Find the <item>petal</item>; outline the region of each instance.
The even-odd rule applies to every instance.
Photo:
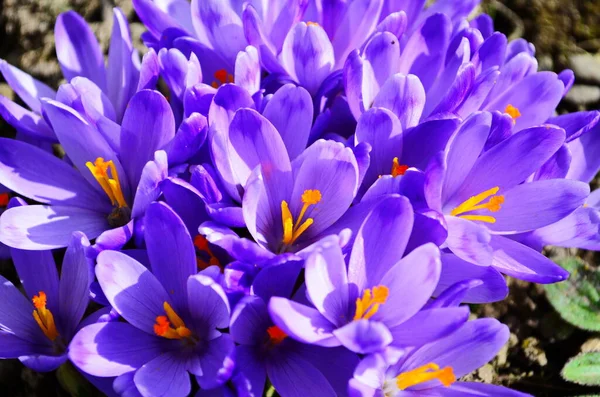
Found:
[[[169,141],[167,145],[163,148],[167,153],[169,164],[174,165],[185,163],[197,153],[203,145],[206,139],[208,131],[208,125],[206,117],[198,113],[193,113],[183,121],[173,139]]]
[[[469,315],[469,311],[468,307],[458,307],[454,308],[440,308],[425,310],[419,312],[405,322],[394,327],[390,327],[390,331],[393,338],[392,346],[419,346],[431,342],[449,335],[455,331],[468,320]]]
[[[361,354],[366,354],[375,353],[383,350],[394,340],[388,329],[384,324],[376,321],[366,320],[359,320],[353,321],[344,326],[333,331],[334,334],[343,346],[354,352]]]
[[[231,358],[234,352],[235,345],[229,334],[222,334],[221,336],[210,341],[207,349],[200,358],[200,363],[202,370],[202,375],[197,375],[196,378],[200,386],[204,389],[212,389],[224,384],[230,378],[233,368],[233,363]]]
[[[478,158],[462,185],[450,201],[446,203],[446,208],[453,208],[467,199],[496,186],[500,188],[500,195],[511,187],[522,182],[548,160],[561,146],[564,142],[565,136],[564,130],[546,125],[548,126],[536,127],[521,131],[491,148]]]
[[[217,328],[227,328],[229,325],[229,320],[230,310],[227,298],[221,286],[217,284],[209,277],[201,275],[193,275],[187,281],[187,285],[188,301],[190,312],[198,330],[202,329],[211,331]]]
[[[93,280],[93,275],[90,264],[86,256],[86,252],[89,248],[90,244],[85,235],[80,232],[75,232],[67,249],[63,260],[58,294],[59,300],[60,314],[59,321],[65,338],[69,340],[73,335],[83,317],[88,305],[90,284]]]
[[[160,72],[160,68],[156,52],[151,48],[143,57],[141,62],[139,79],[136,91],[140,91],[146,89],[155,89],[159,76]],[[145,0],[139,0],[140,1],[145,2],[150,2]],[[134,0],[133,1],[135,4],[138,0]],[[139,12],[137,15],[140,16]]]
[[[584,111],[580,112],[575,112],[549,118],[546,123],[555,125],[564,129],[566,133],[567,141],[571,141],[585,134],[596,126],[600,118],[600,113],[597,111]]]
[[[533,231],[534,236],[542,242],[542,245],[554,245],[564,247],[575,247],[596,250],[598,246],[600,236],[599,231],[600,219],[600,215],[597,209],[588,207],[582,207],[577,209],[568,216],[555,223]]]
[[[265,266],[256,276],[252,285],[252,293],[261,297],[264,301],[268,301],[273,296],[288,297],[292,295],[299,275],[305,262],[294,256],[288,257],[279,255],[268,262]]]
[[[33,112],[40,114],[41,112],[41,107],[40,98],[46,97],[54,99],[56,92],[44,83],[34,78],[30,75],[0,59],[0,72],[10,87]]]
[[[479,266],[463,260],[452,254],[442,254],[442,269],[439,282],[434,293],[437,296],[453,287],[455,284],[465,280],[481,280],[482,282],[479,286],[469,289],[462,300],[462,302],[471,303],[485,303],[498,301],[504,299],[508,294],[508,288],[504,277],[496,270],[491,266]]]
[[[236,346],[235,355],[236,367],[247,384],[248,389],[247,392],[253,395],[258,396],[262,395],[265,387],[266,379],[266,371],[264,363],[260,361],[259,353],[256,353],[253,347],[247,346]]]
[[[381,305],[372,319],[383,323],[391,328],[402,323],[417,313],[426,303],[434,291],[440,277],[441,265],[439,249],[431,242],[415,249],[391,268],[383,277],[378,285],[387,286],[389,293],[388,298],[385,304]]]
[[[22,285],[25,291],[26,296],[30,299],[41,291],[47,294],[47,305],[50,310],[57,313],[59,309],[58,298],[58,274],[53,256],[51,251],[31,251],[27,250],[11,249],[11,255],[17,272]]]
[[[269,312],[274,323],[284,331],[289,336],[304,343],[313,344],[328,347],[339,346],[340,342],[332,334],[335,330],[335,326],[315,309],[281,297],[272,297],[269,302]]]
[[[155,202],[148,207],[144,221],[144,236],[153,274],[167,291],[171,291],[171,297],[176,309],[183,310],[187,305],[187,278],[197,272],[195,250],[190,236],[184,223],[170,207],[163,203]],[[170,233],[165,233],[166,229]]]
[[[107,75],[108,87],[108,95],[116,111],[117,120],[121,120],[126,107],[130,99],[136,91],[136,85],[139,79],[139,72],[135,64],[135,60],[139,63],[138,55],[134,52],[127,20],[123,12],[118,8],[113,8],[113,28],[110,42],[109,51]]]
[[[450,216],[445,217],[448,230],[448,236],[446,242],[449,249],[456,255],[462,259],[481,266],[489,266],[491,263],[492,250],[489,246],[491,236],[488,230],[483,226],[477,223],[457,217]]]
[[[579,180],[585,182],[591,182],[600,169],[600,138],[600,126],[597,126],[587,133],[568,143],[568,147],[572,155],[572,160],[566,178]]]
[[[261,69],[258,52],[256,48],[252,46],[247,46],[245,50],[238,53],[236,58],[235,67],[234,80],[236,84],[242,87],[252,95],[260,90],[261,74]]]
[[[40,354],[28,355],[19,357],[19,360],[26,366],[34,371],[39,372],[47,372],[55,370],[65,363],[68,359],[67,355],[63,353],[63,354],[57,356],[51,355],[38,355]]]
[[[136,13],[145,26],[155,37],[159,38],[166,29],[175,27],[180,28],[184,27],[178,23],[178,18],[174,19],[172,16],[160,9],[158,3],[150,0],[133,0],[132,3]],[[193,33],[193,29],[189,29],[188,32]]]
[[[491,230],[502,233],[517,233],[529,231],[554,223],[567,216],[584,203],[589,193],[589,184],[577,181],[557,179],[549,179],[519,185],[511,189],[504,194],[504,201],[501,206],[501,210],[493,214],[497,221],[487,227]]]
[[[281,63],[289,74],[295,80],[308,90],[310,94],[315,94],[323,81],[329,74],[335,64],[334,51],[331,43],[322,27],[317,25],[308,25],[303,22],[299,22],[289,32],[284,42],[280,56]]]
[[[365,109],[365,106],[363,102],[363,96],[366,96],[363,90],[363,85],[365,62],[357,49],[348,55],[343,68],[343,77],[344,87],[349,108],[355,119],[358,119]],[[374,88],[374,81],[370,81],[371,84],[366,84],[366,89],[370,90]],[[370,106],[372,102],[372,98],[368,105]],[[375,91],[373,90],[372,94],[375,95]]]
[[[365,110],[371,107],[376,96],[389,77],[397,73],[399,69],[400,49],[400,43],[396,36],[387,31],[382,33],[378,33],[373,36],[367,44],[364,50],[364,63],[362,63],[362,79],[361,83],[362,97],[362,102]],[[347,65],[352,65],[349,60]]]
[[[450,138],[460,124],[460,120],[455,118],[447,118],[449,119],[431,120],[425,121],[416,126],[405,131],[403,135],[403,151],[401,163],[413,167],[425,170],[435,155],[436,155],[445,148]],[[427,142],[426,146],[421,142]]]
[[[382,281],[382,277],[401,259],[410,236],[413,224],[413,211],[409,201],[405,197],[397,196],[392,196],[379,203],[368,215],[359,229],[352,248],[352,252],[349,261],[348,278],[350,282],[356,284],[360,291],[378,285]]]
[[[271,324],[270,319],[265,302],[260,297],[248,295],[244,297],[235,307],[231,316],[230,327],[230,333],[234,341],[239,344],[246,345],[256,345],[267,336],[267,329]]]
[[[46,152],[32,145],[13,139],[0,138],[0,182],[9,189],[29,198],[44,204],[75,206],[92,210],[104,211],[109,214],[111,207],[104,193],[101,194],[91,187],[85,179],[67,163]]]
[[[129,256],[117,251],[102,251],[97,258],[96,275],[104,293],[113,308],[130,323],[134,326],[149,334],[154,335],[153,327],[157,316],[164,315],[163,302],[171,302],[164,288],[152,273],[145,267]]]
[[[190,184],[177,178],[168,178],[162,182],[161,186],[166,202],[177,214],[185,224],[190,235],[196,235],[198,232],[198,227],[204,222],[209,220],[201,194]]]
[[[134,375],[134,382],[139,392],[145,397],[161,397],[165,396],[182,397],[189,395],[191,388],[191,384],[189,376],[185,368],[185,361],[180,359],[175,354],[169,353],[164,353],[148,362],[143,365]]]
[[[41,353],[52,354],[52,348],[50,344],[46,346],[34,343],[28,340],[24,339],[24,335],[20,335],[21,337],[8,332],[0,331],[0,358],[5,359],[15,359],[20,357],[37,355]],[[42,333],[41,338],[45,338]]]
[[[148,161],[143,168],[139,182],[135,194],[133,206],[131,214],[132,218],[137,219],[142,217],[151,203],[159,198],[161,193],[162,183],[168,176],[168,163],[165,151],[160,150],[154,153],[154,160]]]
[[[306,148],[313,119],[313,107],[312,100],[309,93],[303,87],[297,87],[292,84],[286,84],[278,90],[271,98],[265,107],[263,114],[273,125],[279,133],[287,149],[290,159],[294,159]]]
[[[82,76],[88,78],[99,86],[102,90],[106,90],[106,77],[104,65],[104,59],[99,44],[92,31],[83,18],[74,11],[68,11],[59,15],[56,21],[55,28],[56,52],[63,74],[69,82],[73,77]]]
[[[457,379],[482,366],[493,358],[509,339],[509,332],[508,328],[494,319],[480,319],[468,322],[457,331],[446,338],[431,343],[413,352],[401,366],[401,371],[413,369],[429,363],[434,362],[442,368],[446,366],[451,366]]]
[[[134,95],[128,105],[123,118],[121,136],[121,152],[129,154],[121,159],[131,185],[137,187],[144,165],[153,158],[155,151],[160,149],[175,136],[175,122],[171,108],[166,100],[160,93],[150,90],[142,90]]]
[[[382,107],[390,110],[399,118],[403,130],[417,125],[421,117],[426,100],[424,88],[418,77],[414,75],[405,75],[398,73],[387,79],[373,102],[373,107]]]
[[[95,238],[109,228],[106,215],[88,210],[79,208],[63,206],[52,206],[32,205],[30,206],[13,208],[4,212],[0,218],[0,241],[14,248],[34,250],[39,250],[59,248],[67,246],[71,238],[73,231],[80,231],[90,238]]]
[[[519,279],[539,283],[547,284],[562,281],[569,277],[569,273],[539,252],[520,243],[505,237],[493,235],[490,244],[493,250],[493,259],[492,266],[503,273]]]
[[[5,97],[0,95],[0,116],[9,124],[19,132],[27,135],[33,138],[54,142],[56,141],[56,137],[53,131],[42,117],[18,105],[14,102]]]
[[[305,282],[310,300],[321,314],[334,324],[341,326],[350,319],[351,314],[349,312],[350,302],[346,264],[338,241],[333,241],[328,244],[324,244],[307,258],[305,265]]]

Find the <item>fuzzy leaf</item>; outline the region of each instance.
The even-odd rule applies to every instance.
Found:
[[[578,258],[568,258],[557,262],[564,268],[571,273],[569,279],[559,283],[544,286],[549,300],[553,307],[556,309],[563,319],[579,328],[592,331],[600,331],[600,271],[594,269]]]
[[[561,373],[563,378],[568,381],[587,386],[600,385],[600,352],[591,352],[587,353],[583,353],[576,356],[567,362]]]

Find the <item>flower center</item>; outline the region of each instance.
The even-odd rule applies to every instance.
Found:
[[[407,170],[408,170],[409,166],[407,165],[400,165],[399,162],[398,157],[394,157],[392,165],[391,174],[394,178],[400,175],[404,175]]]
[[[269,341],[274,345],[277,345],[281,343],[284,339],[288,337],[288,336],[282,329],[277,326],[272,326],[268,328],[267,329],[267,333],[269,337]]]
[[[34,295],[32,299],[35,309],[33,312],[33,316],[36,322],[47,338],[53,341],[59,336],[51,311],[46,308],[47,298],[45,292],[39,291],[38,295]]]
[[[301,234],[305,232],[308,227],[314,223],[313,218],[309,218],[302,223],[305,214],[307,210],[311,205],[315,205],[320,202],[322,197],[320,191],[315,189],[316,190],[305,190],[301,197],[303,203],[304,204],[295,223],[294,221],[287,202],[284,199],[281,204],[283,229],[284,233],[283,242],[286,245],[290,245],[294,243]]]
[[[196,257],[197,265],[199,270],[203,270],[210,266],[217,266],[223,270],[218,259],[212,252],[209,246],[208,240],[202,235],[198,235],[194,237],[194,245],[196,249]]]
[[[123,195],[119,178],[116,168],[112,160],[106,161],[99,156],[94,163],[88,162],[85,164],[111,201],[113,206],[118,206],[118,208],[128,208],[128,206]]]
[[[9,194],[7,193],[0,193],[0,207],[5,207],[8,205],[9,199]]]
[[[522,116],[518,108],[515,107],[510,104],[508,104],[504,111],[504,113],[508,114],[513,119],[513,123],[516,123],[516,119]]]
[[[228,73],[225,69],[220,69],[215,72],[214,75],[215,80],[210,84],[214,88],[218,88],[222,85],[226,83],[233,83],[234,81],[234,77],[233,75]]]
[[[167,302],[164,302],[163,306],[166,316],[156,316],[156,323],[154,326],[154,332],[159,336],[169,339],[179,339],[191,337],[192,333],[185,325],[183,321],[175,312]]]
[[[473,211],[485,209],[495,213],[501,209],[501,204],[504,203],[504,196],[495,194],[499,191],[499,187],[494,187],[468,199],[452,210],[450,214],[453,216],[458,216],[467,220],[478,221],[489,223],[495,223],[496,221],[495,217],[487,215],[462,215],[462,214]],[[480,204],[483,200],[490,198],[486,203]]]
[[[418,385],[425,382],[436,379],[440,381],[446,388],[456,381],[452,368],[448,366],[442,369],[437,365],[433,363],[429,363],[425,365],[407,372],[400,373],[396,378],[396,383],[399,390],[404,390],[412,386]]]
[[[389,289],[384,286],[376,286],[371,289],[366,289],[363,293],[362,297],[357,298],[356,303],[356,311],[353,320],[356,321],[362,319],[368,319],[376,314],[381,304],[386,303],[389,293]]]

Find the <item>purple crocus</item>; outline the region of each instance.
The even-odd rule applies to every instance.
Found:
[[[118,377],[114,384],[123,389],[135,388],[144,396],[166,395],[187,396],[192,388],[188,373],[194,374],[202,389],[212,389],[228,381],[233,365],[230,356],[234,347],[231,337],[218,331],[228,327],[230,311],[226,296],[221,287],[209,277],[197,274],[197,263],[192,239],[180,218],[165,203],[151,203],[145,221],[145,238],[151,270],[126,254],[115,251],[102,251],[97,258],[96,275],[104,293],[111,305],[128,323],[114,322],[90,325],[79,331],[72,342],[69,356],[73,363],[86,373],[100,377]]]
[[[270,300],[269,309],[275,323],[290,336],[302,342],[331,347],[342,345],[355,352],[365,354],[381,351],[390,344],[396,346],[415,346],[445,336],[465,321],[468,315],[468,308],[444,308],[428,310],[421,310],[428,301],[437,284],[441,268],[439,248],[430,243],[418,247],[403,257],[413,229],[413,210],[407,198],[400,196],[390,196],[377,204],[367,216],[357,233],[350,253],[345,260],[336,237],[330,236],[334,243],[323,244],[306,259],[305,278],[307,297],[315,308],[281,298],[275,297]]]
[[[110,108],[106,112],[114,122],[120,122],[130,99],[137,90],[140,79],[140,65],[139,56],[133,47],[126,18],[120,8],[113,8],[113,28],[108,59],[108,67],[105,68],[103,55],[100,46],[91,29],[82,17],[73,11],[64,12],[58,16],[55,27],[56,52],[63,75],[68,82],[77,77],[83,78],[105,98],[104,107]],[[30,109],[28,110],[0,95],[0,115],[19,132],[31,137],[45,141],[56,142],[57,138],[50,124],[42,117],[43,111],[42,98],[56,99],[57,93],[51,88],[24,72],[0,59],[0,71],[9,85]],[[85,98],[88,104],[90,103],[89,98]]]
[[[252,286],[252,295],[247,296],[240,301],[232,312],[230,330],[232,337],[236,343],[236,373],[234,377],[234,383],[239,385],[238,395],[247,395],[262,396],[266,377],[270,380],[277,392],[284,396],[316,395],[321,396],[347,396],[347,384],[359,358],[353,353],[342,347],[328,348],[301,343],[291,338],[280,328],[274,324],[268,313],[267,302],[273,296],[290,297],[303,263],[295,257],[279,264],[267,267],[256,276]]]
[[[44,109],[68,158],[69,162],[57,158],[31,145],[15,140],[2,138],[0,147],[0,182],[10,189],[42,204],[16,208],[4,212],[0,220],[0,241],[14,248],[41,250],[66,246],[73,230],[82,231],[101,248],[119,248],[126,243],[133,233],[134,225],[130,220],[141,219],[148,204],[160,195],[159,183],[167,176],[167,154],[159,149],[165,149],[167,153],[181,153],[179,149],[187,144],[186,140],[174,139],[175,129],[173,114],[165,98],[156,91],[142,90],[132,98],[123,118],[122,126],[110,130],[110,134],[95,125],[74,109],[54,100],[44,101]]]
[[[9,358],[18,358],[24,365],[37,371],[44,372],[56,369],[68,359],[68,351],[71,340],[79,328],[89,300],[89,287],[91,279],[90,267],[85,252],[89,246],[87,238],[81,232],[75,232],[68,246],[64,257],[60,279],[57,272],[56,265],[50,251],[35,252],[12,249],[12,257],[18,274],[25,291],[25,296],[11,283],[0,275],[1,295],[0,311],[2,315],[0,322],[0,357],[4,359]],[[11,205],[20,205],[17,199],[13,199]]]
[[[475,370],[490,361],[506,343],[509,337],[509,329],[494,319],[478,319],[465,324],[449,336],[432,342],[400,356],[391,352],[366,356],[358,365],[350,382],[349,391],[351,397],[373,397],[446,396],[451,397],[456,396],[525,397],[530,395],[499,386],[481,383],[456,381],[461,377]]]
[[[445,150],[428,168],[425,194],[430,207],[444,215],[448,230],[448,236],[444,246],[464,260],[480,266],[493,266],[501,272],[525,280],[544,283],[560,281],[567,277],[567,273],[540,253],[520,243],[511,237],[551,224],[567,216],[583,204],[589,193],[589,185],[578,181],[552,178],[524,182],[547,162],[565,143],[565,130],[551,125],[528,128],[511,134],[509,126],[509,136],[490,147],[485,147],[490,141],[494,142],[498,128],[494,127],[492,115],[484,112],[475,114],[464,122]]]

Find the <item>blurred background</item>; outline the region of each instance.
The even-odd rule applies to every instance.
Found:
[[[586,387],[564,381],[560,374],[567,360],[583,351],[600,351],[600,333],[581,330],[563,319],[550,302],[560,308],[566,297],[579,296],[582,290],[588,291],[582,305],[591,317],[586,320],[597,325],[596,329],[600,331],[600,256],[592,252],[560,249],[548,249],[547,254],[552,258],[577,270],[564,286],[547,288],[511,279],[511,294],[505,301],[495,304],[472,307],[473,317],[492,316],[507,324],[512,331],[509,343],[494,361],[468,376],[472,380],[477,380],[509,386],[539,396],[567,396],[600,395],[600,387]],[[559,72],[565,68],[575,70],[576,83],[558,108],[560,113],[582,110],[600,109],[600,0],[483,0],[480,9],[493,17],[497,29],[512,39],[523,37],[535,45],[540,69]],[[112,7],[119,6],[128,18],[135,45],[142,54],[145,50],[139,38],[144,28],[135,15],[130,0],[0,0],[0,58],[22,69],[55,88],[61,83],[62,76],[55,55],[53,28],[56,16],[72,8],[90,23],[104,50],[108,47],[112,25]],[[38,374],[24,367],[16,360],[0,360],[0,396],[82,396],[95,395],[95,391],[73,372],[64,371],[59,374]],[[10,262],[0,261],[0,273],[12,281],[18,280]],[[9,87],[0,77],[0,94],[18,101]],[[15,131],[0,118],[0,136],[13,136]]]

